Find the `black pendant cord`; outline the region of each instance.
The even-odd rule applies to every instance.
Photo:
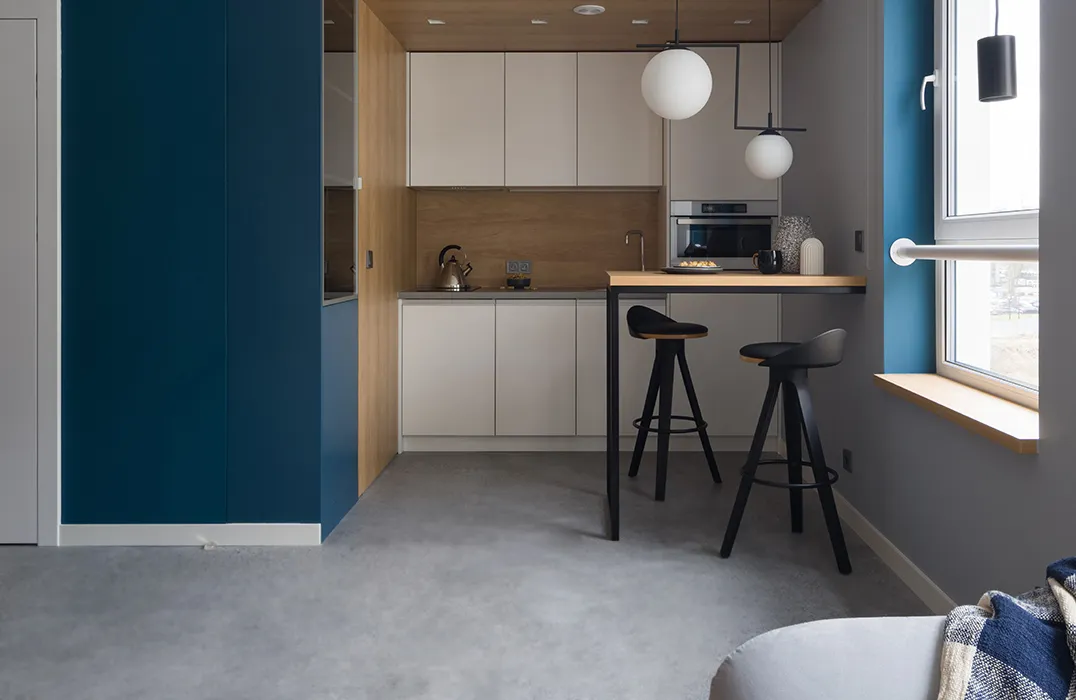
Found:
[[[773,66],[772,43],[772,0],[768,0],[768,43],[767,41],[769,74],[767,82],[768,88],[768,113],[767,126],[740,126],[739,119],[741,45],[737,43],[706,41],[681,41],[679,33],[679,0],[675,0],[675,24],[673,41],[660,44],[650,44],[642,43],[636,44],[636,49],[662,51],[673,48],[681,49],[700,48],[723,48],[734,49],[736,53],[734,88],[735,93],[734,102],[733,126],[734,130],[762,132],[806,132],[807,128],[797,127],[775,127],[773,123],[773,92],[772,88]]]
[[[767,40],[768,62],[768,78],[767,82],[768,86],[768,120],[767,124],[769,129],[773,129],[773,102],[772,81],[773,73],[772,50],[772,0],[768,0],[768,35]]]
[[[680,41],[679,28],[679,0],[675,0],[675,15],[674,38],[674,44],[679,45]]]

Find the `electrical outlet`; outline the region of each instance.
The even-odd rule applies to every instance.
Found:
[[[522,274],[531,274],[531,261],[519,261],[519,272]]]
[[[847,449],[843,449],[842,456],[842,465],[844,470],[849,473],[853,473],[853,455],[851,450]]]
[[[516,274],[520,272],[520,263],[517,261],[511,260],[506,262],[506,274]]]
[[[856,230],[854,236],[854,244],[856,252],[864,252],[865,248],[864,241],[864,231],[860,230]]]

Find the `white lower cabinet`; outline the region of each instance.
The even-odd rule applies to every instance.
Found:
[[[576,302],[572,300],[544,300],[522,301],[496,301],[496,435],[501,436],[571,436],[576,434]]]
[[[604,300],[410,301],[402,305],[401,330],[402,434],[406,437],[517,437],[604,436],[606,432],[606,305]],[[621,436],[633,435],[631,423],[641,412],[654,357],[654,342],[635,339],[628,334],[625,314],[632,305],[642,304],[665,313],[665,300],[622,301],[619,310]],[[722,364],[741,364],[727,357]]]
[[[604,301],[579,301],[577,312],[577,434],[583,436],[604,436],[606,432],[606,306]],[[620,435],[631,435],[634,429],[631,423],[641,414],[654,358],[654,343],[633,338],[627,332],[626,313],[633,305],[645,305],[664,314],[666,306],[663,300],[621,301],[619,310],[620,322],[619,336],[620,356]]]
[[[779,296],[766,294],[754,295],[714,295],[672,294],[670,298],[668,314],[679,321],[704,324],[709,328],[708,338],[686,340],[686,354],[693,382],[710,436],[753,436],[768,384],[768,370],[739,360],[739,348],[750,343],[780,340]],[[679,371],[675,372],[674,415],[690,415],[690,409]],[[779,422],[774,415],[769,434],[776,437]]]
[[[576,357],[577,388],[576,393],[576,429],[579,436],[604,436],[606,431],[606,302],[602,300],[581,300],[577,302],[576,336],[577,340]]]
[[[403,305],[401,318],[402,430],[404,436],[493,436],[495,432],[495,381],[496,306],[491,301],[434,301]]]
[[[620,435],[625,436],[636,435],[632,422],[641,416],[655,357],[655,341],[633,338],[629,333],[626,318],[627,312],[632,306],[640,305],[649,307],[663,314],[667,313],[665,300],[648,300],[644,301],[621,301],[619,338],[620,352],[619,370],[620,374]]]

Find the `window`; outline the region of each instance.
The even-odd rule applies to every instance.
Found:
[[[936,102],[936,241],[949,244],[998,243],[1030,243],[1038,240],[1039,160],[1039,0],[938,0],[938,47],[940,86]],[[938,265],[939,309],[938,373],[1037,409],[1038,397],[1039,280],[1037,263],[949,262]],[[999,33],[1016,35],[1018,98],[1004,102],[982,103],[978,101],[977,40],[994,34],[997,18]]]

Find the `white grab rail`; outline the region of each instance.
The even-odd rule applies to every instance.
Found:
[[[1039,244],[954,245],[919,245],[907,238],[895,240],[890,249],[890,256],[893,262],[901,266],[908,266],[917,260],[946,260],[1012,262],[1039,262]]]

